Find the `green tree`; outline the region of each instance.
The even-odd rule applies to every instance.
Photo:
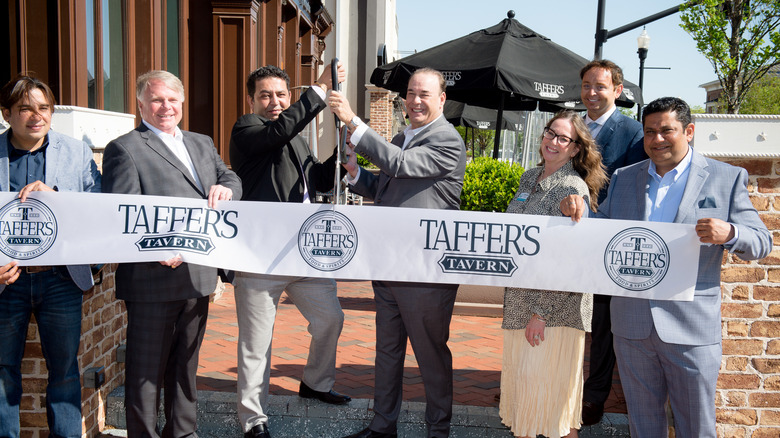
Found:
[[[700,0],[690,3],[681,10],[681,27],[691,35],[696,43],[698,50],[708,58],[713,66],[722,87],[728,113],[733,114],[739,113],[741,104],[750,88],[772,67],[780,63],[777,53],[780,48],[780,0]]]
[[[774,76],[765,76],[754,84],[749,91],[744,99],[740,108],[740,112],[744,114],[754,114],[775,115],[780,114],[780,77]]]
[[[492,151],[495,134],[494,130],[477,129],[471,128],[467,130],[462,126],[457,126],[456,129],[460,134],[463,139],[466,146],[467,150],[471,152],[471,157],[478,157],[485,156],[485,151],[487,150]]]

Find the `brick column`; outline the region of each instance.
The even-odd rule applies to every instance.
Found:
[[[718,437],[746,437],[759,438],[780,437],[780,249],[780,158],[761,159],[734,159],[722,160],[747,169],[750,176],[749,190],[752,203],[773,235],[774,249],[770,255],[762,260],[746,262],[731,254],[725,253],[722,274],[722,316],[723,356],[716,396]]]
[[[393,127],[394,112],[393,111],[393,103],[398,94],[388,90],[371,85],[367,85],[367,89],[370,94],[370,127],[389,141],[390,141],[395,134]]]

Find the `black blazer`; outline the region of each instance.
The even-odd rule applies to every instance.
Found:
[[[334,187],[336,152],[324,163],[319,162],[312,154],[307,143],[299,134],[325,107],[325,102],[310,88],[301,96],[300,100],[281,113],[277,120],[272,121],[254,114],[247,114],[239,118],[233,127],[230,142],[230,161],[233,168],[242,180],[244,200],[276,202],[302,202],[304,190],[302,173],[305,177],[312,203],[317,191],[326,192]]]
[[[228,169],[218,154],[211,139],[207,136],[183,130],[184,143],[204,190],[198,188],[189,171],[169,149],[158,136],[141,123],[138,128],[110,142],[105,149],[103,160],[103,179],[102,192],[109,193],[139,194],[207,199],[210,186],[219,184],[232,189],[234,201],[240,199],[242,191],[240,180],[234,172]],[[120,264],[116,273],[116,298],[130,301],[163,302],[195,298],[206,296],[214,291],[217,281],[217,269],[200,265],[184,263],[175,270],[155,262],[149,263],[130,263]]]

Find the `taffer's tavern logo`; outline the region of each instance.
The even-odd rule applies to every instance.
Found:
[[[604,254],[604,262],[607,273],[616,284],[626,289],[634,291],[642,291],[652,288],[661,282],[667,273],[669,265],[669,250],[663,239],[656,233],[648,229],[636,227],[623,230],[612,238],[607,247]]]
[[[124,217],[124,226],[122,234],[139,234],[143,236],[135,243],[139,251],[177,250],[203,254],[209,254],[215,247],[212,241],[212,237],[227,239],[235,238],[238,233],[238,228],[235,222],[238,216],[238,212],[234,210],[220,210],[201,208],[158,205],[120,204],[118,210]]]
[[[322,210],[309,217],[300,228],[298,238],[298,247],[301,255],[308,265],[321,271],[335,271],[346,265],[352,260],[357,248],[357,232],[351,221],[342,213],[330,210]]]
[[[8,203],[0,209],[0,252],[15,260],[27,260],[35,258],[46,252],[53,245],[57,235],[57,223],[53,213],[44,203],[36,199],[28,198],[23,204],[18,198]]]

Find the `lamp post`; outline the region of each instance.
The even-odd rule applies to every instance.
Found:
[[[639,66],[639,87],[642,91],[643,99],[644,97],[643,79],[644,75],[644,65],[647,55],[649,47],[650,39],[649,35],[647,33],[645,28],[643,28],[642,32],[637,39],[638,49],[638,54],[640,63]],[[637,120],[641,122],[642,120],[642,107],[638,103],[637,108]]]

